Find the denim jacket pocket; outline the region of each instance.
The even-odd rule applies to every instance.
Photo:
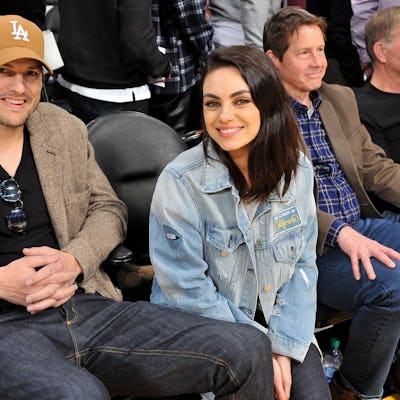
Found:
[[[207,259],[212,261],[210,266],[211,270],[210,272],[214,279],[218,279],[217,284],[224,286],[226,286],[236,282],[243,271],[244,253],[245,250],[243,245],[245,242],[244,238],[241,232],[237,227],[225,228],[219,227],[211,224],[206,227],[206,247]]]
[[[274,255],[275,259],[279,262],[285,263],[294,264],[298,261],[304,250],[306,242],[305,239],[304,227],[301,227],[284,235],[274,241],[272,245]]]

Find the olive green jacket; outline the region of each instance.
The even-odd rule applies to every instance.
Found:
[[[372,142],[369,133],[360,121],[356,100],[353,92],[350,88],[338,85],[324,84],[318,91],[323,99],[319,110],[324,126],[331,143],[338,162],[349,183],[355,192],[360,204],[362,217],[379,218],[380,214],[373,204],[367,193],[371,192],[386,201],[400,208],[400,165],[387,158],[383,149]],[[318,253],[322,254],[327,233],[335,217],[320,210],[318,214],[319,235],[317,247]]]

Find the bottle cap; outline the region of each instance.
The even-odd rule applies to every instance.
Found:
[[[340,340],[337,338],[332,338],[331,337],[330,342],[331,347],[336,349],[339,348],[340,344]]]

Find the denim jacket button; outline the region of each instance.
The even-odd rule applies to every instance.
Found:
[[[220,253],[221,256],[224,257],[228,256],[229,253],[226,251],[222,250]]]
[[[264,289],[265,292],[267,292],[271,291],[272,287],[272,285],[265,285],[263,289]]]

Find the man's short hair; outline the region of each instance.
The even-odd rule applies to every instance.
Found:
[[[315,25],[319,26],[325,38],[325,34],[327,27],[325,20],[321,17],[318,17],[299,7],[289,6],[281,9],[268,20],[264,26],[263,43],[264,51],[271,50],[278,59],[282,61],[283,56],[289,46],[289,41],[292,35],[297,32],[302,25]]]
[[[376,42],[383,42],[386,47],[391,45],[393,31],[400,26],[400,7],[398,6],[391,7],[382,9],[373,14],[365,26],[365,39],[367,52],[374,63],[377,59],[373,49]]]

